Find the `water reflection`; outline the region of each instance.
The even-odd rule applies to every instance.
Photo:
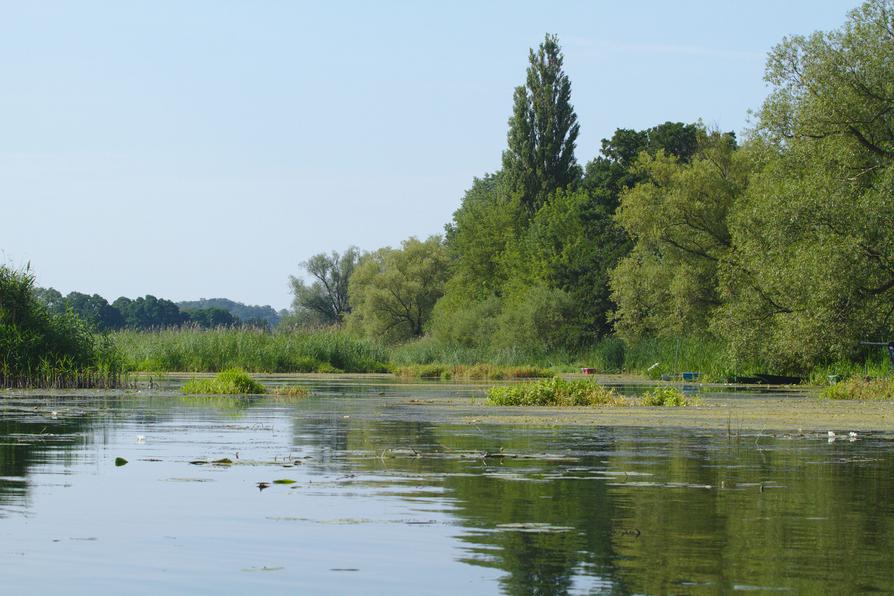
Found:
[[[171,396],[22,397],[4,400],[0,425],[0,516],[0,530],[26,531],[10,524],[16,515],[30,516],[32,528],[55,516],[31,495],[51,485],[51,475],[67,472],[79,499],[101,498],[97,491],[120,490],[112,466],[98,464],[131,445],[137,432],[150,436],[142,458],[132,459],[131,490],[164,504],[151,514],[176,516],[179,531],[191,536],[214,536],[202,574],[236,551],[249,532],[258,544],[305,553],[352,548],[343,557],[360,559],[353,576],[337,580],[352,591],[374,591],[386,584],[389,592],[455,591],[456,581],[482,580],[465,591],[516,594],[722,592],[753,589],[840,593],[894,590],[894,504],[894,447],[886,437],[867,435],[854,442],[827,443],[822,437],[620,428],[475,426],[428,420],[395,404],[426,387],[370,385],[357,388],[322,385],[324,396],[284,405],[261,399],[204,401]],[[332,588],[326,573],[344,573],[351,565],[301,570],[298,561],[276,566],[280,576]],[[365,563],[377,548],[403,569],[402,584]],[[206,578],[208,589],[234,586],[245,567]],[[260,500],[254,482],[283,476],[296,484],[268,489]],[[203,467],[189,464],[196,459],[234,458],[233,466]],[[36,540],[22,551],[40,561],[48,545]],[[162,541],[147,548],[146,555],[165,557],[170,545]],[[267,589],[286,591],[295,584],[273,578]],[[443,583],[430,583],[429,566],[447,574]],[[149,516],[133,529],[148,532],[158,520]],[[174,513],[167,501],[186,508]],[[106,557],[126,556],[110,548]],[[431,561],[431,549],[443,558]]]

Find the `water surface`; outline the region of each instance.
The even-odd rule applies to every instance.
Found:
[[[436,383],[396,383],[383,377],[370,379],[304,380],[316,394],[303,400],[183,398],[173,392],[41,393],[3,392],[0,406],[0,568],[7,593],[119,594],[124,593],[331,593],[404,594],[709,593],[739,591],[789,591],[795,593],[894,592],[894,446],[891,433],[860,431],[853,441],[841,429],[832,443],[825,432],[769,432],[760,429],[563,425],[488,424],[480,386]]]

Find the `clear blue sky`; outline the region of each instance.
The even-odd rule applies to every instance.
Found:
[[[151,294],[176,300],[219,296],[281,308],[289,305],[288,275],[301,273],[299,263],[314,253],[356,246],[367,250],[441,232],[474,177],[499,168],[514,86],[523,83],[528,51],[548,32],[559,34],[581,129],[576,157],[582,164],[596,156],[600,141],[618,127],[643,128],[668,120],[704,123],[739,132],[747,126],[747,110],[757,108],[768,91],[762,79],[766,52],[785,35],[839,28],[854,0],[755,1],[417,2],[307,2],[276,0],[15,1],[0,3],[0,260],[18,267],[30,260],[41,285],[115,297]]]

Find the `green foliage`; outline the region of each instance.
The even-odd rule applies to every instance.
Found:
[[[183,311],[191,311],[209,309],[220,309],[228,312],[240,323],[255,326],[272,328],[278,324],[283,315],[268,305],[262,306],[248,305],[224,298],[204,299],[178,302],[177,306]]]
[[[349,288],[350,298],[353,311],[349,318],[349,328],[367,337],[383,339],[391,343],[421,336],[428,325],[434,305],[444,292],[448,263],[446,250],[440,237],[433,236],[424,241],[411,238],[403,242],[400,249],[384,248],[364,256],[352,275]]]
[[[894,378],[866,378],[859,376],[853,376],[845,380],[825,387],[820,394],[822,398],[834,400],[875,400],[894,401]]]
[[[342,323],[351,310],[348,291],[350,278],[360,259],[360,250],[355,247],[350,247],[341,255],[334,251],[329,255],[322,253],[317,254],[301,264],[304,269],[314,279],[310,286],[301,279],[290,276],[290,282],[294,296],[292,307],[296,320],[302,321],[304,325],[334,325]]]
[[[859,357],[861,339],[888,340],[894,332],[890,314],[894,308],[894,144],[894,112],[890,109],[894,74],[894,49],[889,32],[894,28],[894,11],[890,2],[870,0],[851,13],[844,26],[836,31],[786,39],[770,53],[766,78],[775,88],[761,110],[758,133],[762,147],[762,166],[734,208],[729,223],[734,247],[733,257],[721,268],[723,306],[716,326],[739,358],[761,359],[782,370],[805,371],[814,366]]]
[[[683,392],[676,388],[671,386],[658,386],[643,393],[641,397],[641,405],[648,406],[683,407],[696,404],[695,400],[688,398]]]
[[[216,372],[236,367],[256,372],[387,372],[388,353],[376,343],[352,337],[343,331],[335,329],[312,331],[288,331],[272,333],[261,329],[243,328],[221,328],[213,329],[181,328],[149,332],[122,331],[112,334],[111,338],[134,370],[149,371]]]
[[[226,310],[214,307],[213,308],[185,309],[181,311],[186,317],[189,322],[202,328],[227,327],[237,325],[240,321]]]
[[[247,394],[262,394],[266,392],[265,388],[244,371],[236,367],[222,372],[212,379],[192,379],[184,384],[181,389],[184,394],[232,394],[236,395]]]
[[[702,127],[698,124],[686,124],[678,122],[666,122],[660,125],[640,131],[629,129],[617,129],[610,139],[602,139],[600,155],[587,164],[582,181],[582,186],[598,203],[606,208],[612,214],[619,204],[622,192],[644,180],[642,173],[634,167],[641,154],[653,156],[662,151],[667,155],[675,156],[680,162],[687,163],[697,149],[699,132]]]
[[[563,70],[563,57],[556,35],[547,35],[536,52],[532,49],[529,54],[526,84],[515,88],[513,112],[509,121],[508,146],[503,155],[503,169],[510,188],[518,198],[521,217],[532,217],[553,191],[576,183],[580,175],[574,154],[579,125],[572,105],[570,80]]]
[[[624,399],[612,390],[588,380],[578,380],[568,381],[557,377],[551,379],[505,386],[496,386],[489,389],[487,394],[488,402],[493,405],[506,406],[575,406],[626,405]]]
[[[707,329],[714,309],[719,305],[717,269],[730,250],[730,235],[727,225],[728,212],[746,185],[749,165],[747,154],[737,150],[732,135],[700,132],[699,150],[687,164],[660,150],[655,156],[643,154],[635,166],[645,180],[624,193],[616,218],[635,243],[630,255],[622,259],[611,275],[612,298],[617,305],[613,318],[617,332],[627,338],[650,336],[677,336]]]
[[[519,288],[503,301],[502,308],[496,319],[496,327],[490,344],[492,349],[496,351],[522,347],[534,354],[545,354],[570,348],[573,344],[574,330],[572,320],[575,306],[572,297],[562,290],[545,287],[540,285]]]
[[[159,299],[151,295],[132,300],[125,297],[120,297],[113,302],[112,306],[120,312],[126,327],[130,329],[145,329],[175,327],[187,322],[188,318],[183,314],[175,303],[165,299]]]
[[[30,271],[17,271],[0,265],[0,386],[36,387],[101,387],[116,386],[122,382],[120,375],[122,370],[120,355],[105,339],[94,334],[92,328],[69,309],[58,315],[50,311],[34,292],[34,278]]]

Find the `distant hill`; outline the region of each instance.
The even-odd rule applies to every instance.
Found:
[[[244,322],[262,320],[268,323],[272,327],[278,323],[282,315],[270,306],[268,305],[263,306],[247,305],[224,298],[213,298],[211,299],[202,299],[194,301],[188,301],[178,302],[177,306],[183,311],[217,308],[228,311],[232,315]]]

